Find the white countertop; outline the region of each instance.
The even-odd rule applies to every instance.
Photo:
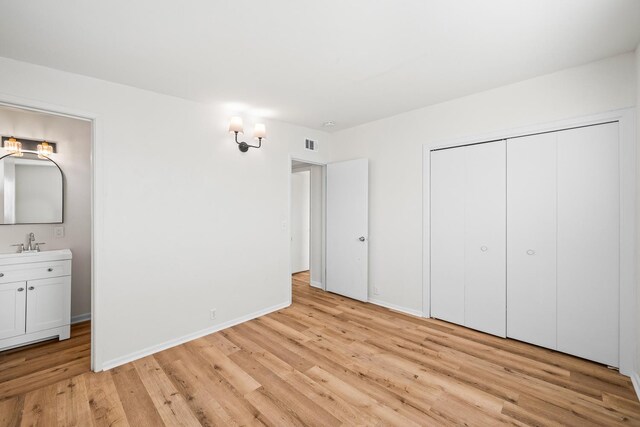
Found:
[[[72,259],[72,252],[68,249],[61,249],[57,250],[44,250],[39,252],[25,253],[10,253],[0,254],[0,265],[5,265],[40,262],[47,261],[68,260]]]

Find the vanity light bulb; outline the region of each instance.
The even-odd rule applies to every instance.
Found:
[[[37,153],[39,158],[48,158],[53,152],[53,147],[50,145],[45,141],[44,141],[40,144],[38,144],[37,149]]]
[[[21,142],[16,140],[16,139],[12,137],[5,141],[5,143],[4,148],[11,153],[12,156],[18,157],[22,157],[23,155],[22,150],[22,146]]]
[[[9,139],[5,140],[3,148],[7,151],[17,156],[22,156],[22,152],[21,150],[22,146],[21,142],[17,141],[15,138],[11,137]]]

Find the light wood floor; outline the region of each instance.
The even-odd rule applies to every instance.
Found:
[[[91,329],[89,321],[72,325],[70,339],[62,341],[50,340],[31,345],[0,352],[0,420],[2,420],[3,401],[10,397],[24,394],[33,390],[59,382],[90,371],[90,337]],[[5,425],[0,422],[0,426]]]
[[[295,275],[293,306],[103,373],[85,372],[53,383],[39,358],[26,351],[18,360],[32,361],[33,370],[24,368],[8,354],[0,354],[0,426],[11,425],[119,425],[142,426],[182,425],[401,425],[489,425],[504,424],[527,425],[640,425],[640,408],[629,379],[600,365],[511,340],[501,339],[439,321],[412,317],[310,288],[307,273]],[[66,368],[65,355],[56,356],[61,370]]]

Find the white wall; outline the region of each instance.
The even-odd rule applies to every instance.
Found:
[[[291,225],[291,269],[292,273],[300,272],[309,270],[310,266],[310,192],[310,170],[302,171],[292,172],[291,177],[291,215],[290,219]]]
[[[87,121],[2,107],[0,105],[0,134],[39,140],[47,140],[57,143],[57,152],[50,157],[62,168],[65,181],[64,220],[65,236],[61,238],[54,238],[53,230],[56,225],[47,224],[31,225],[0,225],[0,254],[15,251],[11,244],[26,242],[27,233],[34,232],[37,242],[45,242],[44,250],[69,248],[73,252],[72,271],[72,317],[89,315],[91,311],[90,289],[91,281],[91,207],[90,203],[91,193],[90,157],[91,153],[91,124]]]
[[[274,121],[266,121],[268,136],[262,149],[241,153],[227,132],[228,120],[232,113],[189,101],[3,58],[0,62],[0,100],[11,100],[95,116],[95,265],[96,305],[93,313],[97,331],[96,367],[111,366],[180,339],[290,302],[289,241],[288,227],[290,154],[299,159],[325,162],[325,142],[316,153],[304,149],[305,137],[327,142],[328,134]],[[217,318],[210,321],[210,308],[217,308]],[[245,116],[245,128],[252,129],[252,119]]]
[[[422,167],[423,144],[439,144],[452,139],[592,114],[636,105],[636,88],[635,55],[630,53],[611,58],[413,111],[339,132],[333,135],[330,151],[332,161],[363,157],[370,158],[369,292],[370,298],[415,312],[422,310]],[[379,295],[374,294],[374,287],[379,291]]]

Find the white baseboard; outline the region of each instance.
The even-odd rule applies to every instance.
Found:
[[[173,339],[167,341],[163,343],[145,348],[127,355],[110,360],[103,363],[101,368],[96,369],[96,371],[105,370],[105,371],[130,362],[187,342],[239,324],[290,306],[292,302],[288,301],[255,312],[208,328]]]
[[[317,288],[322,289],[322,286],[323,287],[321,282],[311,280],[310,282],[310,286]]]
[[[422,311],[407,308],[375,299],[368,299],[368,302],[377,305],[397,311],[414,316],[423,317]]]
[[[630,377],[636,394],[639,400],[640,400],[640,376],[637,372],[633,371]]]
[[[76,315],[71,317],[71,324],[73,324],[83,322],[91,319],[91,313],[83,313],[85,314]]]

